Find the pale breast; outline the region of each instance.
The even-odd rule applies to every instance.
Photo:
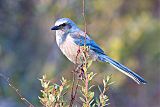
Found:
[[[79,46],[75,43],[73,38],[68,34],[64,35],[63,33],[63,36],[57,36],[57,33],[56,36],[56,40],[59,47],[64,55],[72,62],[76,64],[77,62],[77,64],[81,64],[84,59],[83,56],[83,47]],[[87,54],[88,56],[86,57],[93,59],[91,60],[96,60],[97,58],[97,56],[94,51],[90,50],[89,51]]]
[[[76,63],[80,63],[80,59],[81,53],[78,52],[78,51],[80,47],[74,43],[73,37],[72,39],[70,36],[66,36],[65,40],[63,40],[63,43],[61,39],[60,41],[62,42],[59,42],[57,43],[62,52],[71,62]]]

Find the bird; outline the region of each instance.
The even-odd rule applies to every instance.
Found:
[[[71,19],[67,18],[59,18],[51,28],[51,30],[55,30],[56,32],[56,41],[58,46],[62,52],[69,60],[75,64],[81,65],[83,61],[84,54],[83,51],[85,45],[87,48],[87,56],[90,60],[95,61],[105,62],[108,63],[123,73],[128,76],[136,82],[136,83],[141,84],[146,84],[147,82],[147,81],[137,74],[131,70],[127,67],[109,57],[100,47],[94,40],[90,38],[88,34],[79,28]]]

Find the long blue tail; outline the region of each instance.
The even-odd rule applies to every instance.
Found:
[[[139,84],[141,83],[146,84],[147,83],[142,77],[135,73],[131,70],[118,62],[112,59],[106,55],[102,55],[102,54],[98,56],[98,58],[100,61],[107,62],[117,69],[131,78],[136,82]]]

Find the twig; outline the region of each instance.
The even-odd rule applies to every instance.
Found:
[[[84,55],[85,63],[85,68],[87,68],[87,60],[86,56],[87,58],[86,54],[86,50],[87,52],[86,47],[86,43],[87,29],[87,24],[85,14],[85,0],[83,0],[83,6],[82,13],[84,21],[84,26],[85,30],[84,28],[85,32],[85,42],[84,46],[85,48],[84,53],[85,57]],[[85,77],[85,89],[87,93],[88,91],[88,75],[86,71],[84,72],[85,74],[84,73]],[[87,100],[86,104],[89,105],[88,99],[86,96],[86,102]]]
[[[72,88],[71,95],[71,99],[69,107],[73,107],[72,106],[76,97],[79,83],[79,78],[77,81],[75,91],[74,91],[75,77],[75,72],[73,70],[73,77]],[[79,67],[78,67],[74,69],[77,69],[78,68],[78,70],[80,70]]]
[[[85,0],[83,0],[83,4],[82,15],[84,20],[84,24],[85,30],[84,28],[85,32],[85,37],[86,39],[87,28],[87,24],[85,16]]]
[[[76,72],[72,71],[73,75],[73,79],[71,92],[71,99],[69,107],[72,107],[74,100],[73,99],[74,93],[74,89],[75,77],[75,73]]]
[[[88,76],[86,72],[85,74],[85,86],[86,94],[88,94]],[[85,96],[86,102],[86,104],[89,106],[88,98],[86,97]]]
[[[76,87],[74,92],[75,77],[75,73],[74,75],[75,72],[74,72],[77,68],[78,71],[82,71],[80,70],[82,69],[77,67],[73,72],[73,79],[72,86],[71,97],[70,106],[68,107],[72,107],[73,104],[77,93],[79,82],[79,78],[77,81]],[[83,16],[85,29],[84,28],[85,32],[85,36],[84,47],[86,47],[86,39],[87,29],[87,25],[85,15],[85,0],[83,0],[83,4],[82,15]],[[83,49],[85,49],[84,52],[85,66],[86,68],[87,64],[86,66],[87,62],[86,53],[86,48]],[[78,48],[76,58],[76,62],[77,64],[77,60],[79,53],[80,55],[80,46],[79,49]],[[87,86],[88,88],[88,85]]]
[[[79,83],[79,78],[76,85],[76,87],[74,97],[75,99],[76,96]]]
[[[85,63],[85,67],[87,67],[87,63],[86,52],[86,43],[87,29],[87,24],[85,14],[85,0],[83,0],[83,3],[82,1],[83,6],[81,7],[83,7],[82,11],[82,15],[84,20],[84,28],[85,36],[84,45],[85,49],[84,52],[85,58],[84,56]]]
[[[7,77],[4,75],[0,73],[0,75],[6,82],[7,80],[8,85],[15,91],[20,98],[25,104],[29,105],[29,107],[33,107],[35,106],[31,103],[25,98],[23,96],[19,91],[11,82],[9,78],[10,77]]]

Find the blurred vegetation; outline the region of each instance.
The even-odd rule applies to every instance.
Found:
[[[105,73],[113,74],[112,78],[115,83],[111,88],[109,96],[110,98],[111,107],[160,107],[160,0],[86,0],[86,7],[87,31],[90,35],[104,50],[112,58],[121,62],[142,76],[148,81],[148,85],[139,86],[130,79],[111,67],[104,63],[100,63],[94,62],[89,70],[99,74],[94,79],[94,84],[101,84],[101,79]],[[14,84],[29,101],[36,105],[40,105],[38,97],[40,94],[39,90],[41,89],[39,79],[43,74],[47,74],[48,78],[57,83],[62,75],[68,79],[72,78],[71,72],[74,67],[74,65],[65,58],[61,53],[55,42],[55,33],[50,30],[57,18],[66,17],[70,18],[77,23],[80,28],[84,28],[84,23],[82,15],[82,0],[6,0],[0,0],[0,72],[10,77]],[[0,107],[12,107],[25,106],[18,96],[16,94],[1,77],[0,80]],[[99,91],[95,89],[95,91]]]
[[[95,94],[94,90],[91,89],[96,87],[95,86],[92,82],[93,81],[96,74],[95,74],[92,72],[84,71],[81,78],[79,78],[78,79],[79,75],[75,72],[72,72],[75,74],[73,74],[74,76],[76,75],[76,79],[75,77],[72,77],[74,78],[72,82],[72,83],[67,80],[63,77],[62,78],[60,81],[62,83],[59,85],[57,84],[52,82],[51,80],[47,80],[47,79],[46,75],[43,75],[42,79],[39,79],[43,88],[41,91],[42,94],[40,98],[39,96],[40,101],[44,107],[78,107],[76,106],[85,107],[105,107],[109,105],[109,99],[107,95],[106,94],[109,89],[109,86],[114,83],[111,80],[111,75],[107,76],[104,77],[103,82],[103,90],[98,86],[99,91],[99,95],[97,99],[95,96]],[[81,71],[81,69],[77,70],[80,71]],[[83,68],[85,68],[84,65]],[[71,92],[68,91],[72,90],[71,91]],[[68,97],[71,96],[71,98]],[[76,81],[76,85],[75,83]]]

